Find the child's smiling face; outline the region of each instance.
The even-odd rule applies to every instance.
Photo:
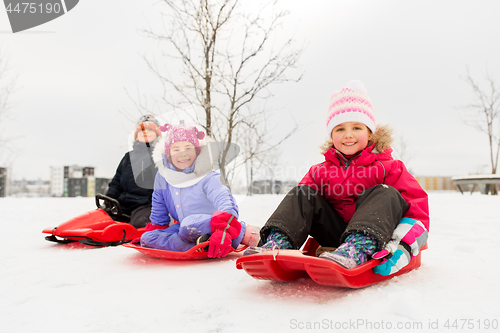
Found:
[[[341,152],[346,155],[352,155],[367,147],[371,134],[366,125],[356,122],[346,122],[341,124],[340,124],[333,128],[331,135],[332,140],[335,148]]]
[[[183,170],[190,167],[194,162],[197,156],[196,151],[194,144],[188,141],[184,141],[178,142],[173,143],[170,147],[170,155],[172,163],[178,170]]]

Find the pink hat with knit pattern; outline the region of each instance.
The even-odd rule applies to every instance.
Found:
[[[362,82],[358,80],[352,80],[347,83],[345,87],[331,96],[329,106],[327,117],[327,132],[329,137],[334,127],[345,122],[357,122],[362,123],[370,129],[372,133],[375,133],[376,125],[372,105],[368,97],[366,88]]]

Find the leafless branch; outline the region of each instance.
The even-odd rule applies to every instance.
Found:
[[[158,41],[160,45],[167,45],[163,54],[165,61],[158,63],[150,59],[146,59],[148,66],[162,82],[164,90],[163,100],[175,109],[189,108],[195,111],[192,117],[193,121],[204,128],[207,134],[220,142],[236,143],[243,147],[244,163],[250,159],[262,160],[290,136],[297,128],[284,135],[274,144],[269,144],[266,128],[266,115],[270,110],[255,111],[257,99],[261,101],[271,98],[271,85],[290,81],[297,82],[303,76],[288,77],[288,70],[295,68],[302,52],[302,48],[295,49],[293,39],[273,44],[272,38],[276,37],[276,31],[287,13],[282,12],[274,13],[276,1],[270,1],[259,9],[255,14],[244,14],[240,9],[240,0],[161,0],[168,12],[167,23],[163,32],[154,31],[150,28],[143,31],[146,35]],[[234,163],[233,171],[220,169],[222,174],[232,175],[238,164]],[[229,148],[227,144],[227,149],[223,154],[223,160]]]
[[[466,114],[466,118],[465,123],[474,127],[488,136],[490,154],[490,158],[492,174],[495,174],[497,170],[500,147],[500,87],[496,85],[495,81],[488,72],[485,76],[485,80],[488,88],[482,88],[476,80],[472,76],[467,67],[466,76],[461,78],[471,87],[474,97],[473,102],[462,107]]]
[[[4,55],[0,53],[0,126],[4,126],[5,121],[9,119],[11,115],[10,111],[12,107],[12,96],[19,88],[17,84],[18,75],[12,74]],[[7,166],[9,163],[9,156],[12,157],[13,155],[12,143],[9,138],[3,136],[4,131],[0,129],[0,166]]]

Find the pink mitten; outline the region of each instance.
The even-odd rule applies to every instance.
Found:
[[[234,215],[220,211],[216,211],[211,218],[211,230],[212,234],[210,238],[208,256],[212,258],[218,258],[225,257],[229,252],[231,248],[231,244],[233,239],[239,236],[241,229],[241,225]]]

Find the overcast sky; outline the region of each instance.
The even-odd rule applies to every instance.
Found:
[[[280,159],[282,168],[294,169],[288,175],[299,179],[312,164],[322,161],[318,146],[326,139],[325,119],[330,95],[354,78],[364,82],[373,105],[377,122],[390,124],[407,144],[407,165],[415,175],[451,176],[487,171],[489,162],[487,136],[464,124],[457,108],[474,100],[469,86],[462,79],[468,66],[472,75],[483,85],[487,71],[500,84],[500,1],[471,0],[428,1],[320,0],[305,1],[287,0],[280,3],[291,12],[280,32],[285,36],[294,35],[298,45],[306,45],[299,64],[304,76],[300,83],[288,83],[273,87],[274,97],[269,103],[280,110],[273,119],[276,123],[276,138],[292,125],[292,119],[305,126],[282,146]],[[8,136],[17,153],[7,159],[5,151],[0,156],[0,164],[8,164],[13,179],[49,179],[51,166],[68,165],[95,166],[97,176],[112,177],[121,158],[127,150],[128,135],[135,125],[130,119],[140,116],[126,90],[136,99],[138,94],[146,96],[154,113],[172,117],[171,110],[162,104],[153,102],[162,92],[161,84],[146,66],[143,56],[155,57],[160,55],[161,47],[137,31],[150,24],[155,28],[158,11],[162,8],[152,0],[82,0],[73,10],[53,21],[22,33],[12,34],[6,12],[0,9],[0,51],[9,64],[12,73],[17,74],[19,88],[12,98],[11,119],[1,125],[4,136]]]

